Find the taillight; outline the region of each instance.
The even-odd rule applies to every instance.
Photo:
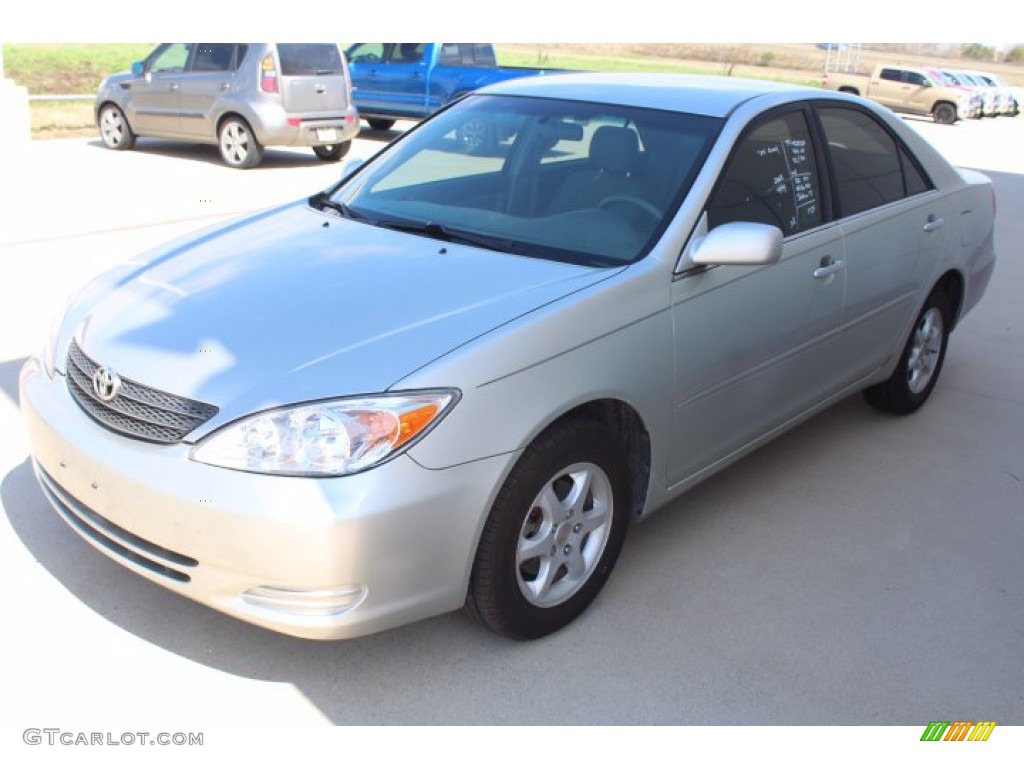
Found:
[[[265,92],[270,93],[279,93],[279,87],[278,75],[273,54],[269,53],[262,59],[261,66],[260,89]]]

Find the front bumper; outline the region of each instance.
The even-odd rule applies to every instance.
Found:
[[[455,609],[463,604],[478,535],[499,483],[516,457],[513,453],[442,470],[425,470],[405,454],[373,470],[349,477],[323,479],[276,477],[216,468],[188,460],[188,444],[161,446],[121,437],[96,424],[73,402],[61,373],[50,380],[34,357],[23,368],[20,379],[21,408],[29,433],[37,474],[52,505],[87,542],[136,573],[208,606],[271,630],[312,639],[339,639],[359,636]]]

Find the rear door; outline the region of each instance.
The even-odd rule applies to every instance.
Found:
[[[182,132],[190,137],[213,139],[217,135],[215,122],[218,102],[237,88],[235,80],[238,65],[244,56],[247,46],[228,43],[198,43],[195,48],[189,67],[180,80],[179,95],[180,118]]]
[[[850,106],[821,106],[817,109],[828,152],[840,222],[846,245],[846,298],[842,321],[845,352],[842,358],[845,378],[853,381],[873,372],[898,352],[923,296],[924,286],[931,280],[950,233],[956,226],[948,200],[941,197],[907,150],[871,113]]]
[[[898,108],[904,99],[904,85],[902,77],[902,70],[895,68],[882,68],[878,78],[871,79],[870,86],[870,98],[890,108]]]
[[[348,107],[348,93],[347,70],[340,50],[337,45],[326,43],[309,43],[287,44],[277,43],[276,47],[280,68],[281,90],[284,107],[288,113],[312,118],[337,116]]]

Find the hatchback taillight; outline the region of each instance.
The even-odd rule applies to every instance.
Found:
[[[279,93],[279,87],[278,74],[273,54],[269,53],[262,59],[261,66],[260,89],[265,92],[270,93]]]

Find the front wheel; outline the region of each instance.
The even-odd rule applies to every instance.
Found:
[[[899,414],[909,414],[921,407],[928,398],[937,383],[947,349],[951,320],[950,304],[946,294],[940,290],[935,290],[929,297],[916,320],[895,371],[888,380],[864,390],[864,396],[868,403],[883,411]]]
[[[222,157],[229,166],[242,169],[254,167],[262,160],[264,149],[257,139],[246,121],[238,117],[229,117],[222,123],[219,133],[219,146]]]
[[[481,536],[471,575],[466,607],[491,630],[515,639],[534,639],[563,628],[587,608],[608,578],[621,549],[629,522],[629,481],[619,439],[607,426],[592,420],[579,420],[555,426],[523,453],[496,498]]]
[[[341,143],[317,146],[313,146],[312,148],[317,157],[323,161],[332,162],[338,161],[347,154],[351,146],[351,141]]]
[[[939,103],[933,109],[932,114],[935,122],[941,124],[952,124],[956,122],[957,116],[957,111],[954,105],[947,103]]]
[[[101,137],[106,147],[116,150],[128,150],[133,147],[136,138],[123,113],[118,107],[112,104],[107,104],[101,109],[98,122]]]

